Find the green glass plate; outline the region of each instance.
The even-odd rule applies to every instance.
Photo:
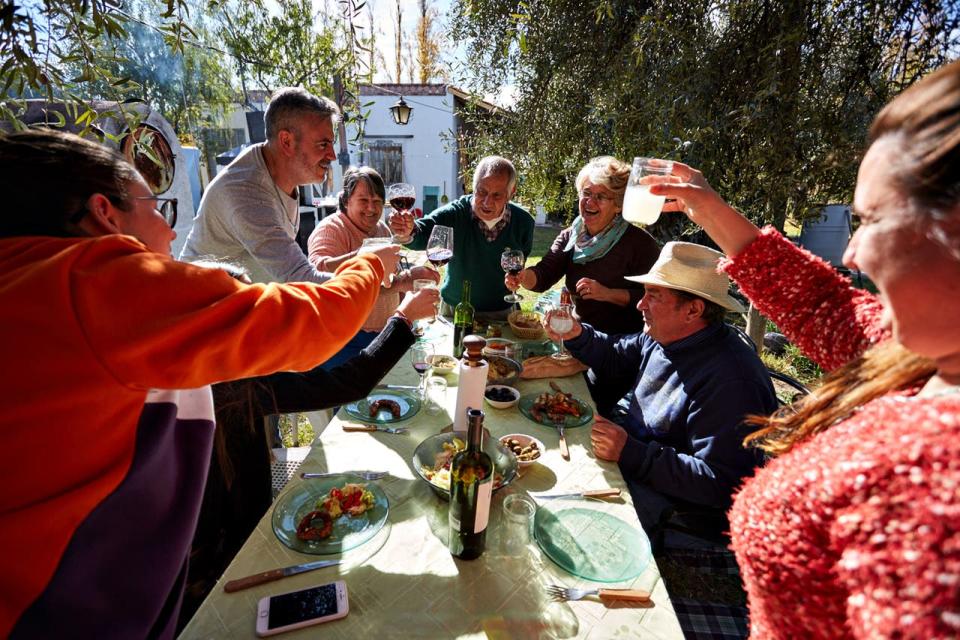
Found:
[[[357,476],[348,474],[340,474],[334,476],[306,480],[295,485],[276,500],[272,516],[273,530],[280,541],[289,548],[304,553],[321,555],[341,553],[365,543],[375,536],[385,523],[389,512],[389,500],[380,487]],[[332,487],[341,487],[347,483],[362,483],[374,495],[375,505],[358,517],[342,515],[335,520],[331,536],[323,540],[303,541],[296,536],[297,527],[304,516],[315,510],[319,500],[326,497]]]
[[[552,427],[556,427],[555,423],[544,414],[540,420],[536,419],[532,413],[533,405],[541,393],[535,393],[526,395],[520,398],[518,405],[521,413],[529,419],[544,426]],[[581,415],[579,417],[569,416],[565,417],[564,427],[569,428],[583,426],[590,423],[593,418],[593,411],[588,404],[574,398],[574,401],[579,405]]]
[[[647,567],[651,559],[650,543],[645,533],[638,527],[631,526],[619,519],[603,512],[581,508],[571,508],[557,504],[539,507],[535,516],[534,531],[537,543],[547,556],[562,568],[572,574],[591,581],[609,583],[628,581],[640,575]]]
[[[527,358],[539,356],[545,356],[552,355],[558,352],[558,346],[552,341],[548,339],[546,340],[524,342],[523,345],[524,353],[524,357]]]
[[[404,421],[416,415],[421,406],[420,400],[414,396],[401,391],[380,391],[372,394],[364,399],[344,405],[344,410],[347,415],[354,419],[365,423],[388,424]],[[381,409],[374,418],[370,416],[369,409],[374,402],[385,399],[396,401],[401,409],[400,417],[396,418],[386,409]]]

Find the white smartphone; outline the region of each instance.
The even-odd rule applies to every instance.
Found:
[[[306,589],[262,598],[259,602],[256,625],[257,636],[265,637],[345,617],[349,611],[346,585],[343,580]]]

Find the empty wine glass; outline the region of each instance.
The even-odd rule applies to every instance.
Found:
[[[572,305],[566,304],[559,304],[552,309],[549,315],[549,324],[551,329],[556,333],[562,335],[570,331],[573,327]],[[562,337],[560,340],[560,349],[558,353],[552,355],[551,357],[557,360],[567,360],[571,358],[564,345]]]
[[[426,251],[427,259],[434,267],[438,272],[440,267],[446,264],[452,259],[454,246],[453,241],[453,229],[450,227],[439,225],[433,227],[427,246]]]
[[[516,276],[524,268],[525,257],[522,251],[507,247],[503,252],[501,256],[501,266],[505,272],[512,276]],[[504,297],[504,301],[514,304],[521,302],[524,298],[514,291],[512,293]]]
[[[406,183],[396,183],[388,186],[386,192],[386,197],[389,204],[394,211],[393,215],[407,216],[411,215],[409,212],[414,206],[416,199],[416,191],[413,185]],[[408,236],[404,237],[398,236],[394,236],[394,241],[400,244],[405,244],[410,242],[412,238]]]
[[[410,361],[420,377],[418,388],[418,395],[422,403],[426,398],[426,376],[431,368],[430,359],[434,353],[434,349],[432,344],[420,342],[414,345],[410,350]]]
[[[424,289],[438,289],[437,283],[427,277],[423,279],[415,279],[413,282],[413,293]],[[437,314],[439,311],[439,300],[435,306],[435,312],[434,316],[426,321],[426,323],[431,324],[437,319]],[[415,329],[414,333],[420,337],[423,337],[426,333],[423,326],[419,326],[420,331],[419,335]]]

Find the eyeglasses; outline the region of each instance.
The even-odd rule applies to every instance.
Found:
[[[592,192],[588,190],[579,192],[580,199],[587,200],[592,199],[599,204],[615,201],[615,197],[604,194]]]
[[[152,200],[157,202],[156,209],[160,213],[172,229],[177,221],[177,199],[154,196],[132,197],[133,200]]]

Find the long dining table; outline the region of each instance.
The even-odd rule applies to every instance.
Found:
[[[346,472],[352,470],[383,470],[389,474],[376,482],[390,501],[386,524],[367,543],[333,556],[311,555],[292,550],[280,542],[273,528],[273,508],[269,510],[184,630],[180,638],[254,638],[258,600],[265,597],[344,579],[349,591],[349,614],[344,618],[284,634],[289,637],[362,638],[684,638],[654,558],[640,574],[626,581],[606,585],[579,578],[554,563],[532,539],[525,553],[506,555],[500,542],[502,502],[506,496],[517,492],[535,496],[542,493],[566,493],[594,489],[619,488],[622,496],[614,500],[576,500],[576,506],[614,516],[643,536],[626,484],[616,464],[596,459],[591,450],[589,425],[566,429],[570,460],[561,458],[557,429],[532,422],[516,408],[494,409],[484,402],[485,425],[493,438],[519,432],[537,437],[546,447],[539,459],[509,484],[493,493],[485,554],[472,561],[456,560],[447,549],[448,502],[437,496],[413,468],[412,456],[419,443],[451,424],[456,400],[456,375],[451,375],[441,411],[432,413],[424,409],[397,425],[409,429],[405,434],[346,432],[343,426],[356,423],[341,410],[315,440],[300,472]],[[649,602],[607,602],[591,596],[578,601],[553,601],[544,589],[546,584],[591,588],[601,587],[641,589],[651,593]],[[329,558],[342,563],[228,594],[223,587],[226,582],[273,569]],[[408,358],[402,358],[382,382],[413,387],[419,380]],[[563,389],[593,407],[583,376],[576,374],[555,380]],[[515,385],[523,395],[551,390],[547,379],[521,380]],[[440,330],[436,352],[450,354],[453,341]],[[615,556],[624,553],[615,538],[604,542],[604,552]],[[283,492],[296,492],[307,482],[297,474]]]

